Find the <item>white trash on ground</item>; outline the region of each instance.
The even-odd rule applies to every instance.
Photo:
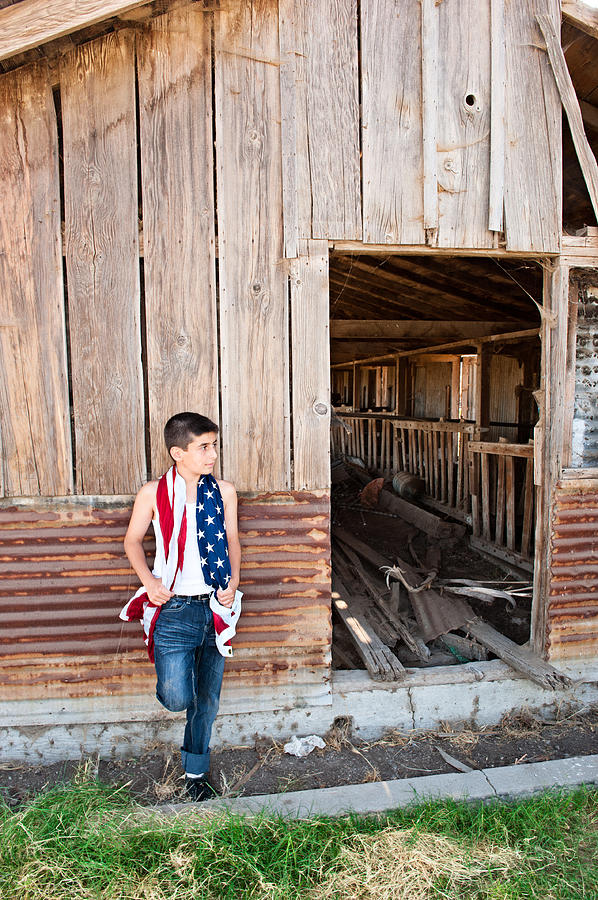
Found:
[[[324,749],[326,745],[324,741],[318,735],[311,735],[301,738],[294,736],[283,748],[286,753],[299,757],[305,757],[316,748]]]

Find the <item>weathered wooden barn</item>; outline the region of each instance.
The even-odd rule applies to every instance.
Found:
[[[168,464],[160,432],[170,414],[190,407],[221,422],[221,473],[239,489],[245,608],[227,675],[219,733],[223,741],[323,727],[341,712],[374,729],[375,688],[365,675],[331,670],[330,491],[331,400],[350,430],[332,429],[334,453],[361,456],[384,475],[402,468],[423,475],[429,502],[471,525],[478,546],[533,573],[530,647],[579,679],[571,698],[592,696],[598,676],[598,257],[598,14],[581,1],[500,0],[56,0],[0,0],[0,679],[4,756],[58,757],[86,750],[124,752],[150,736],[168,738],[173,718],[152,701],[153,675],[137,628],[118,621],[118,610],[137,586],[121,546],[134,492]],[[386,724],[422,724],[467,714],[492,722],[514,704],[547,705],[544,691],[509,678],[506,665],[495,662],[413,674],[384,693]],[[433,714],[417,706],[417,691],[432,697]]]

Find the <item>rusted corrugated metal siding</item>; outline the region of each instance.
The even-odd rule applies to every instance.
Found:
[[[547,623],[549,653],[551,658],[598,656],[598,480],[591,479],[585,488],[570,487],[564,482],[558,486],[551,532],[551,576]]]
[[[142,643],[140,625],[120,622],[117,612],[139,585],[124,555],[122,541],[130,513],[129,504],[100,508],[62,501],[53,508],[14,505],[0,509],[0,695],[9,699],[66,696],[86,696],[144,691],[152,684],[153,672]],[[320,686],[327,680],[330,661],[330,587],[329,494],[322,491],[273,493],[239,498],[239,523],[243,551],[242,586],[244,593],[244,610],[234,644],[235,656],[227,664],[227,680],[242,682],[243,688],[291,683]],[[154,548],[148,538],[148,553]]]

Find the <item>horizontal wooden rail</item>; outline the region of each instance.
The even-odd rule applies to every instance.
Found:
[[[486,442],[472,441],[469,445],[470,452],[477,453],[485,453],[503,456],[515,456],[520,457],[533,458],[534,454],[534,443],[525,445],[499,442]]]

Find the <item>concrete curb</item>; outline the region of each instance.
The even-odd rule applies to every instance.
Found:
[[[351,812],[363,815],[385,812],[427,800],[448,798],[474,801],[524,798],[545,790],[569,790],[582,785],[598,784],[598,754],[549,761],[477,770],[465,774],[454,773],[302,791],[231,799],[217,799],[201,803],[164,804],[144,811],[169,816],[178,816],[201,813],[211,814],[222,811],[243,815],[263,814],[291,818],[307,818],[311,816],[337,816]]]

